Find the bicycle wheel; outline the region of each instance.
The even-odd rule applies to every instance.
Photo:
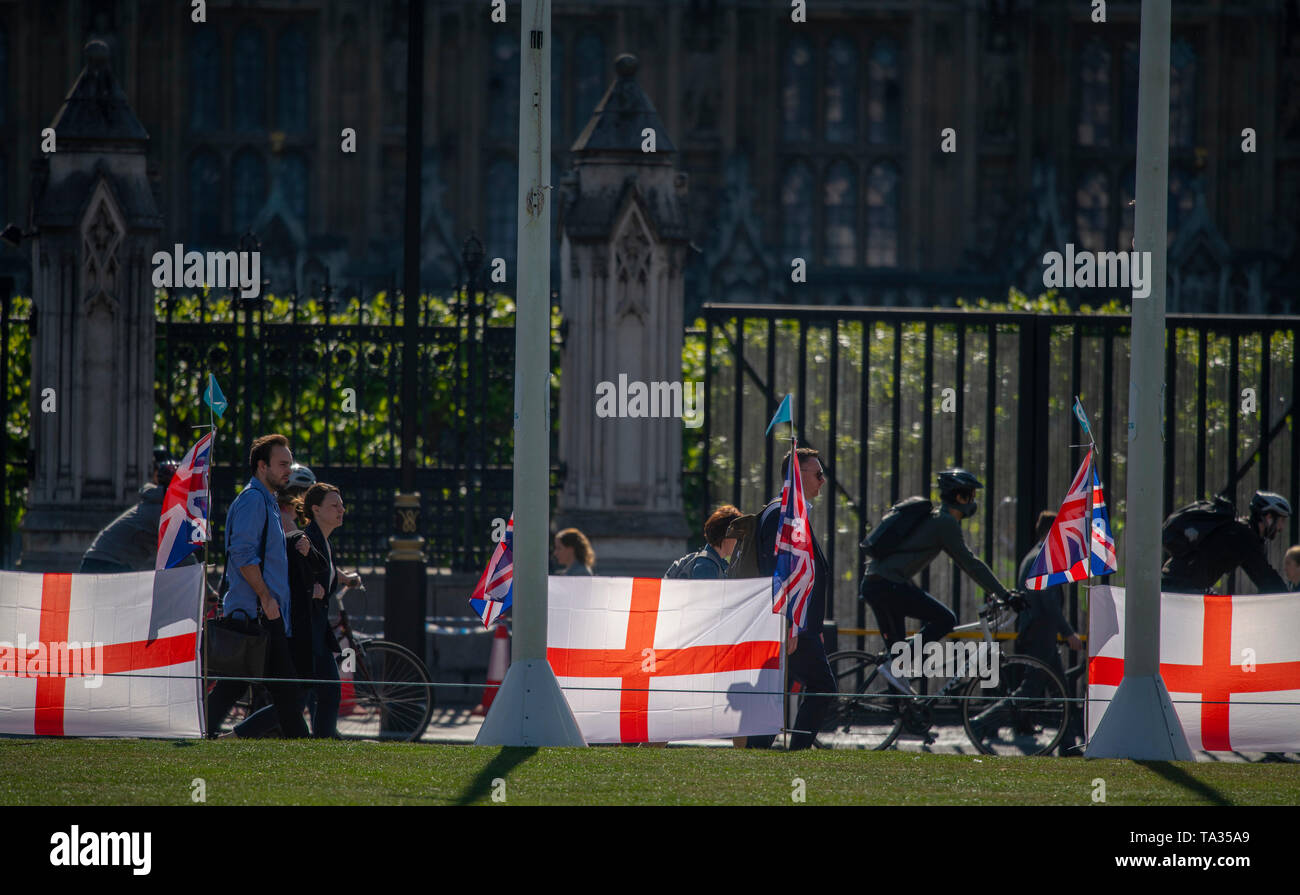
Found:
[[[356,644],[356,667],[352,680],[344,682],[344,694],[336,729],[340,736],[387,740],[416,741],[422,736],[430,720],[434,706],[430,677],[423,663],[413,652],[398,644],[381,640],[368,640]],[[350,698],[346,689],[351,684]]]
[[[814,738],[814,745],[824,749],[884,750],[891,745],[901,730],[900,700],[889,695],[896,692],[876,669],[882,657],[854,649],[834,653],[827,658],[839,692]]]
[[[965,729],[972,743],[985,755],[1043,755],[1056,748],[1065,732],[1070,712],[1064,684],[1056,673],[1043,662],[1030,656],[1001,654],[999,658],[999,675],[996,685],[985,688],[979,678],[972,679],[965,689],[962,712]]]

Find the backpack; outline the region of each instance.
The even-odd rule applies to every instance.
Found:
[[[725,574],[727,578],[750,578],[763,577],[758,567],[759,532],[762,523],[770,513],[780,509],[780,501],[776,500],[771,503],[759,514],[742,515],[732,521],[724,538],[734,538],[737,542],[729,561]]]
[[[860,545],[866,554],[873,559],[882,560],[896,552],[906,539],[933,510],[933,503],[925,498],[914,495],[892,506],[884,515],[878,524],[871,529]]]
[[[1218,495],[1208,500],[1200,500],[1187,505],[1170,514],[1162,526],[1162,547],[1171,557],[1181,557],[1201,547],[1208,536],[1226,524],[1233,522],[1236,517],[1234,504]]]
[[[717,565],[717,561],[710,555],[706,549],[702,548],[700,550],[686,554],[674,562],[664,574],[664,579],[690,579],[695,558],[703,557]],[[718,568],[722,571],[720,564]]]

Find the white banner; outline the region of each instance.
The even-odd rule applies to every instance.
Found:
[[[0,572],[0,733],[65,736],[199,737],[201,733],[202,682],[197,679],[200,670],[198,633],[203,597],[201,564],[165,570],[117,574],[45,574]]]
[[[778,733],[782,723],[782,617],[772,612],[770,579],[699,580],[558,576],[549,578],[548,659],[587,742],[651,742]]]
[[[1300,751],[1300,612],[1300,594],[1276,594],[1235,596],[1162,594],[1161,615],[1160,673],[1191,748],[1208,751]],[[1093,587],[1089,593],[1089,672],[1088,737],[1092,736],[1123,675],[1125,590],[1112,587]]]

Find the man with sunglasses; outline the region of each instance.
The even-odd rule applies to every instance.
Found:
[[[834,693],[836,685],[828,663],[822,637],[828,587],[831,579],[830,568],[815,535],[810,531],[814,561],[814,585],[809,599],[806,628],[788,644],[787,668],[789,675],[800,682],[804,691],[812,693]],[[830,706],[832,696],[809,696],[804,698],[794,723],[790,744],[791,751],[809,748]],[[760,575],[770,578],[774,574],[776,562],[775,547],[780,521],[780,499],[779,495],[761,511],[759,519],[757,563]],[[817,451],[809,448],[798,448],[797,454],[805,501],[809,502],[818,496],[826,480]],[[748,737],[748,746],[752,748],[768,748],[775,737]],[[788,474],[792,455],[788,451],[782,461],[781,476],[783,482]]]

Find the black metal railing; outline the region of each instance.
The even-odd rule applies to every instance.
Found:
[[[930,495],[934,473],[948,465],[965,465],[982,477],[981,510],[965,527],[967,540],[1004,582],[1012,585],[1019,561],[1033,545],[1033,526],[1039,510],[1057,508],[1083,455],[1081,432],[1070,410],[1074,394],[1081,395],[1092,419],[1100,470],[1120,548],[1121,571],[1106,582],[1122,585],[1129,320],[1125,315],[1042,314],[981,311],[707,304],[702,308],[707,411],[694,469],[703,480],[705,508],[727,501],[750,513],[780,492],[779,463],[789,443],[763,433],[783,394],[794,393],[795,425],[802,445],[819,449],[829,479],[814,509],[814,524],[835,574],[835,597],[827,609],[844,625],[873,626],[856,596],[864,556],[857,544],[892,502],[914,493]],[[1300,470],[1294,399],[1300,392],[1300,317],[1169,315],[1167,344],[1165,512],[1207,493],[1226,491],[1242,509],[1255,487],[1267,487],[1293,497]],[[948,599],[960,618],[972,618],[976,588],[947,562],[938,562],[923,577],[923,587]],[[1243,390],[1254,388],[1255,413],[1243,411]],[[1286,545],[1280,538],[1270,549],[1279,568]],[[1292,518],[1288,544],[1300,540],[1300,518]],[[1080,595],[1076,590],[1069,610],[1078,619]]]

